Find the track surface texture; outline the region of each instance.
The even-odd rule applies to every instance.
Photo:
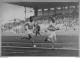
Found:
[[[57,33],[57,42],[55,44],[55,48],[53,49],[51,49],[52,44],[51,46],[52,43],[47,41],[47,42],[44,41],[46,37],[45,35],[39,36],[33,36],[35,43],[37,46],[38,47],[34,48],[32,46],[32,42],[29,40],[25,39],[21,40],[22,36],[20,35],[12,35],[14,36],[10,35],[9,37],[9,33],[7,37],[7,35],[3,35],[3,33],[1,37],[2,37],[2,44],[0,45],[2,45],[1,49],[2,47],[2,54],[1,52],[2,56],[80,56],[78,55],[79,53],[79,48],[78,50],[79,46],[79,38],[78,34],[73,34],[73,31],[70,32],[66,32],[64,35],[64,32],[59,33],[61,32]]]

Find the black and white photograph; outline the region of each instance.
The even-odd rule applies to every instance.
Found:
[[[45,2],[30,2],[25,1],[21,2],[3,2],[0,8],[2,12],[1,13],[1,56],[54,56],[52,57],[58,56],[79,57],[79,2],[46,2],[47,1],[45,0]]]

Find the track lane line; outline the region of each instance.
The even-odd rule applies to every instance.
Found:
[[[0,46],[3,48],[22,48],[26,49],[30,48],[30,49],[34,48],[35,50],[35,48],[40,49],[51,49],[53,48],[42,47],[25,47],[13,46]],[[59,49],[64,50],[62,49],[69,50],[77,50],[79,49],[71,48],[64,47],[60,48],[54,48],[55,49]]]

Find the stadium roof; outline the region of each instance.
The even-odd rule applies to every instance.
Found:
[[[8,2],[6,3],[17,5],[27,7],[38,8],[36,9],[49,8],[58,7],[71,6],[79,5],[79,2]]]

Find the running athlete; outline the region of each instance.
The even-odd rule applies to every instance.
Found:
[[[52,48],[54,48],[54,44],[56,41],[56,36],[55,29],[56,31],[55,24],[55,19],[51,18],[51,21],[49,27],[47,28],[48,36],[45,40],[45,42],[48,41],[52,42]]]
[[[27,25],[27,28],[24,29],[26,29],[28,34],[28,38],[25,38],[31,40],[33,44],[33,48],[35,46],[34,41],[34,40],[31,35],[33,34],[34,26],[34,22],[31,16],[29,22],[28,21],[25,25],[25,28]],[[24,38],[24,37],[23,36],[23,38]]]
[[[41,37],[40,30],[40,26],[38,24],[34,24],[36,25],[33,27],[35,27],[34,32],[36,33],[36,37],[38,33]]]

